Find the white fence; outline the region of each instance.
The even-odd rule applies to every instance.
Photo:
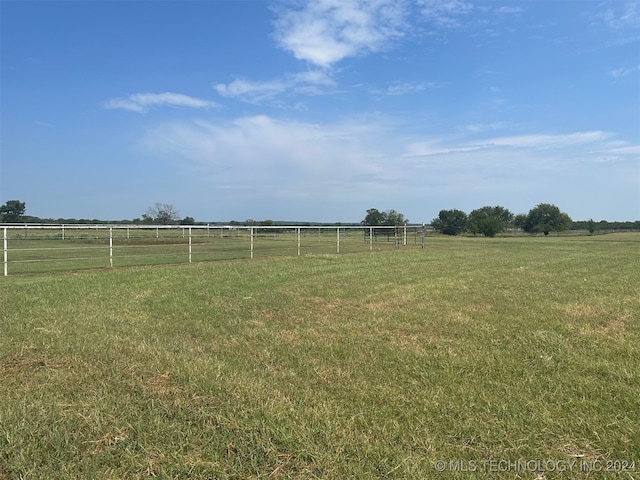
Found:
[[[425,228],[409,226],[388,227],[350,226],[223,226],[215,225],[179,226],[123,225],[26,225],[0,225],[3,233],[3,257],[4,275],[58,271],[175,263],[181,263],[262,257],[369,252],[406,248],[424,248]]]

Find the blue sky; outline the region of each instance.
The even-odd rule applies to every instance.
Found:
[[[0,0],[1,36],[1,126],[0,203],[14,198],[26,202],[28,214],[43,217],[125,219],[139,217],[156,202],[169,204],[199,221],[261,219],[359,222],[370,208],[399,210],[413,222],[430,222],[442,208],[469,211],[488,205],[500,205],[521,214],[540,203],[554,203],[575,220],[640,220],[640,4],[634,1],[388,0],[356,1],[22,1]]]

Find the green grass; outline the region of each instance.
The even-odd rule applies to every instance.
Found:
[[[431,238],[426,249],[351,255],[320,254],[300,257],[0,278],[0,479],[273,478],[473,478],[484,479],[541,478],[535,471],[492,471],[487,460],[538,461],[635,462],[635,472],[547,471],[545,478],[639,478],[640,461],[640,234],[589,237],[531,238]],[[476,465],[475,472],[454,472],[455,461],[461,466]],[[447,468],[439,473],[437,461],[446,461]]]

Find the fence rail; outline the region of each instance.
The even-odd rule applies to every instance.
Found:
[[[425,228],[412,226],[387,227],[351,226],[217,226],[204,225],[192,226],[107,225],[26,225],[0,226],[3,232],[3,259],[4,275],[101,268],[174,263],[188,263],[220,260],[282,256],[368,252],[406,248],[424,248]]]

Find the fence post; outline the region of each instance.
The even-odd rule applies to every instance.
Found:
[[[189,263],[192,263],[192,228],[190,227],[188,228],[189,240],[188,246],[189,254]]]
[[[403,231],[403,246],[406,246],[407,244],[407,227],[405,223]]]
[[[253,259],[254,257],[254,227],[250,227],[250,258]]]
[[[340,227],[337,227],[337,252],[339,255],[340,251]]]
[[[109,266],[113,268],[113,240],[112,227],[110,227],[109,230]]]
[[[297,230],[297,255],[300,256],[301,252],[301,248],[300,231],[300,227],[298,227]]]
[[[65,238],[65,231],[64,224],[62,224],[61,228],[62,232],[61,238],[64,242]]]
[[[372,252],[373,247],[372,242],[373,244],[373,227],[369,227],[369,240],[370,252]]]
[[[7,227],[4,227],[3,232],[3,244],[4,272],[4,276],[8,276],[8,242],[7,231]]]

